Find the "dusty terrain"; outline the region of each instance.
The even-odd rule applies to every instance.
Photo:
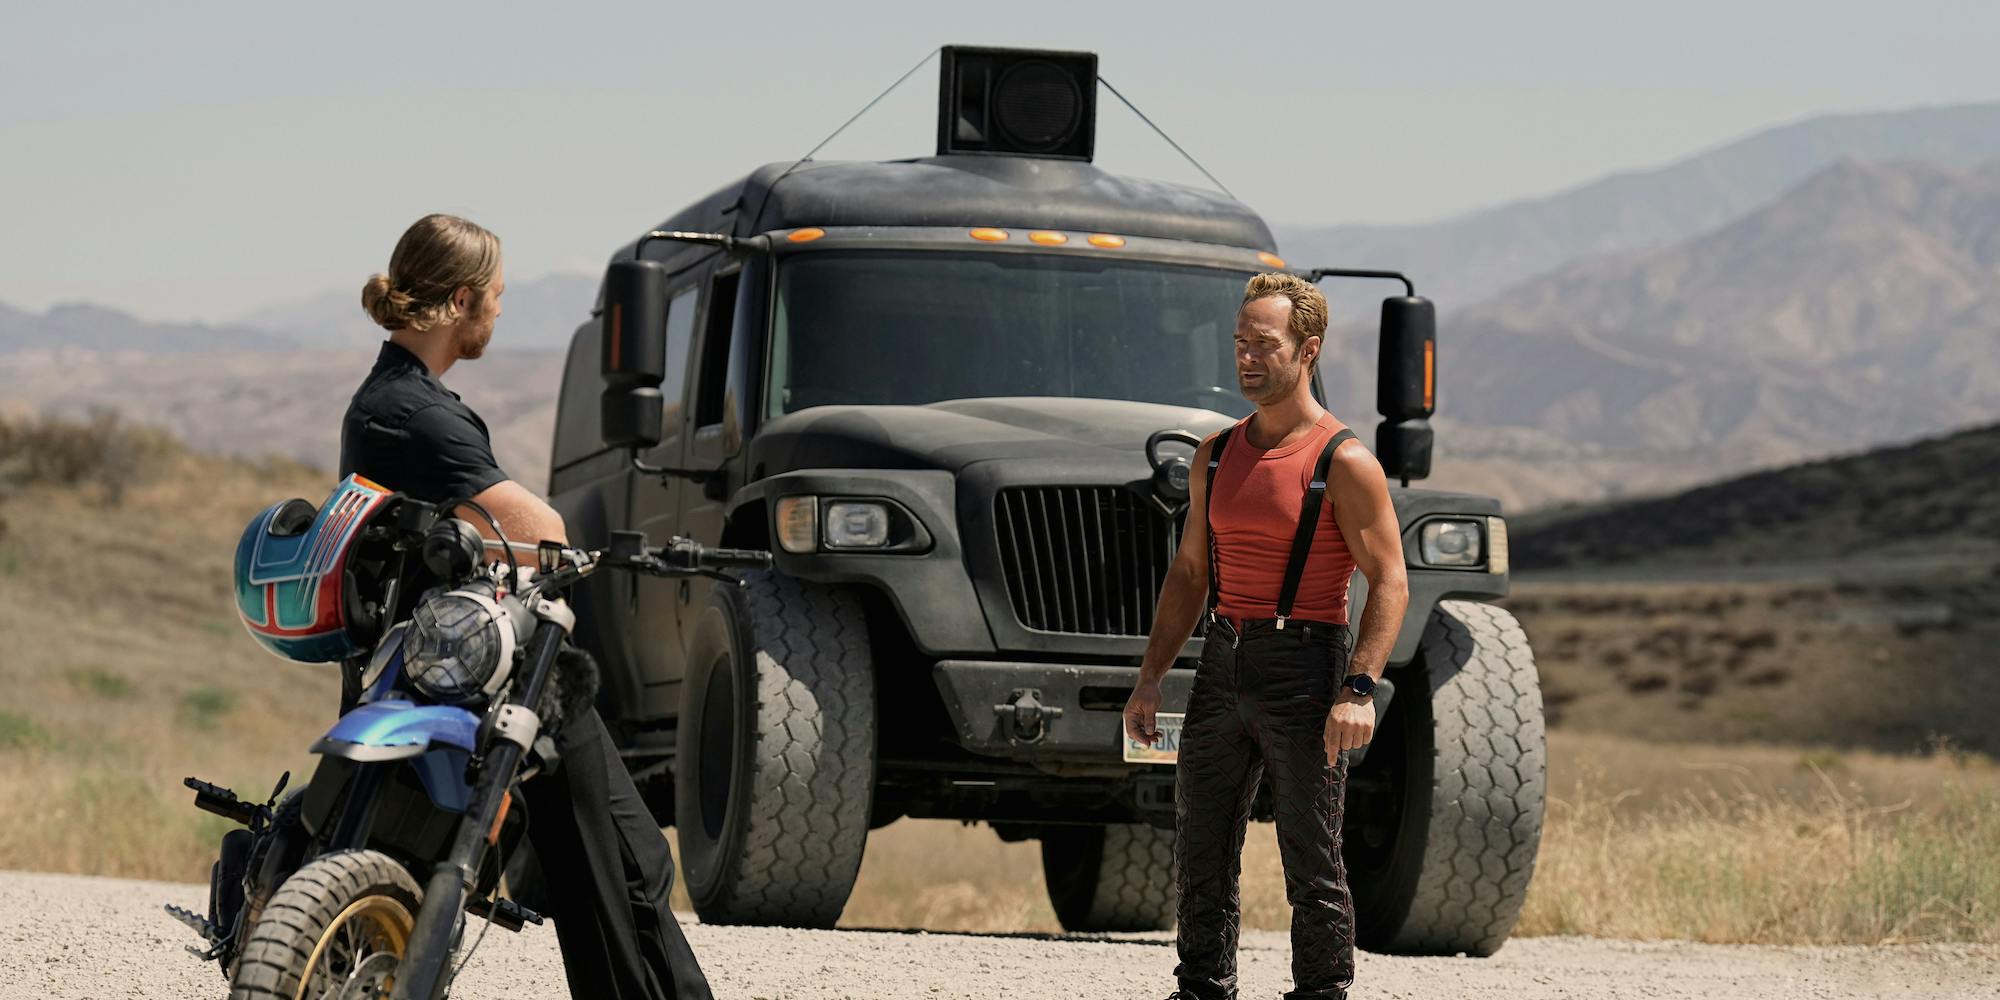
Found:
[[[1975,945],[1793,948],[1542,938],[1515,940],[1490,959],[1360,956],[1356,996],[1528,1000],[1591,997],[1627,997],[1753,1000],[1792,998],[1992,997],[2000,987],[2000,947]],[[809,999],[1062,997],[1084,1000],[1164,996],[1170,989],[1173,953],[1165,934],[1109,938],[1054,938],[1038,935],[969,935],[855,930],[811,931],[690,925],[686,930],[719,998]],[[196,886],[70,876],[0,874],[0,998],[207,998],[222,995],[218,973],[180,950],[186,934],[158,909],[163,902],[197,906],[204,892]],[[454,995],[465,998],[562,996],[564,989],[552,930],[534,927],[519,937],[495,930],[482,946]],[[1274,997],[1289,985],[1288,945],[1279,931],[1249,931],[1241,944],[1242,996]]]
[[[2000,776],[1988,722],[1998,710],[1990,570],[1737,582],[1526,579],[1508,601],[1534,637],[1552,717],[1550,807],[1540,862],[1516,938],[1493,960],[1362,958],[1363,996],[1993,996],[2000,957]],[[178,778],[191,772],[260,792],[281,768],[296,768],[334,701],[332,677],[268,657],[246,641],[227,609],[227,555],[249,514],[279,496],[323,494],[322,476],[287,462],[246,463],[191,454],[166,439],[80,431],[74,442],[18,446],[0,458],[12,474],[0,505],[0,757],[0,867],[65,874],[0,876],[0,996],[210,996],[220,980],[179,950],[192,937],[156,909],[164,901],[196,902],[220,823],[189,808]],[[875,834],[840,932],[692,928],[723,996],[1164,996],[1173,960],[1162,935],[1107,940],[1055,937],[1035,844],[1003,844],[986,828],[904,820]],[[1288,974],[1283,893],[1270,826],[1251,828],[1244,865],[1246,996],[1275,996]],[[461,996],[560,995],[552,934],[489,937]],[[1869,685],[1886,666],[1905,679],[1903,696],[1885,701]],[[84,875],[168,880],[141,884]]]

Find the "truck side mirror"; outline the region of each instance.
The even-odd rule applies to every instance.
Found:
[[[601,424],[604,443],[613,448],[646,449],[660,443],[664,401],[659,387],[665,376],[665,323],[667,271],[660,262],[645,260],[616,260],[608,266],[605,282],[601,369],[606,385],[601,398]]]
[[[1412,295],[1385,299],[1382,306],[1378,360],[1378,410],[1386,419],[1378,426],[1376,454],[1386,473],[1405,483],[1429,475],[1433,436],[1428,419],[1435,411],[1436,359],[1434,305],[1430,300]]]

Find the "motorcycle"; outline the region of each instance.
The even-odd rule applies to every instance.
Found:
[[[305,787],[286,795],[287,773],[265,802],[247,801],[228,789],[188,777],[198,807],[242,824],[225,835],[211,873],[208,913],[166,907],[204,939],[191,953],[221,965],[233,1000],[271,998],[438,1000],[493,924],[515,932],[543,918],[502,893],[502,873],[525,840],[526,810],[519,803],[521,783],[561,765],[555,734],[594,698],[597,674],[587,655],[565,645],[575,616],[558,598],[570,585],[605,570],[673,577],[701,575],[735,583],[725,570],[769,568],[769,552],[708,548],[682,537],[653,548],[641,532],[615,532],[601,551],[508,542],[491,516],[470,502],[427,505],[350,475],[319,508],[297,499],[274,505],[250,523],[237,550],[238,611],[252,637],[283,658],[352,666],[341,716],[310,749],[320,760]],[[488,521],[497,544],[449,512],[468,508]],[[457,957],[471,917],[486,923],[463,958]]]

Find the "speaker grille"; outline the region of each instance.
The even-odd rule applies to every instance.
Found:
[[[994,100],[997,122],[1008,137],[1025,149],[1043,151],[1059,146],[1073,134],[1079,123],[1082,100],[1072,75],[1048,61],[1036,60],[1017,64],[1009,68],[999,79]]]

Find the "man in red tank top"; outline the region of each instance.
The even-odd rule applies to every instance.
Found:
[[[1206,628],[1204,649],[1182,728],[1176,790],[1179,965],[1175,998],[1218,1000],[1236,996],[1236,955],[1240,905],[1237,877],[1245,828],[1260,777],[1270,782],[1292,924],[1293,998],[1344,998],[1353,978],[1354,914],[1340,847],[1346,752],[1370,741],[1377,721],[1371,695],[1401,624],[1409,598],[1399,529],[1379,462],[1310,393],[1310,376],[1324,343],[1328,305],[1316,287],[1298,276],[1271,272],[1250,280],[1237,318],[1235,348],[1240,390],[1258,408],[1250,418],[1202,443],[1196,454],[1185,530],[1179,552],[1164,584],[1139,681],[1124,711],[1127,735],[1145,742],[1157,741],[1162,678],[1198,622]],[[1348,581],[1358,567],[1370,584],[1357,642],[1348,628]]]

